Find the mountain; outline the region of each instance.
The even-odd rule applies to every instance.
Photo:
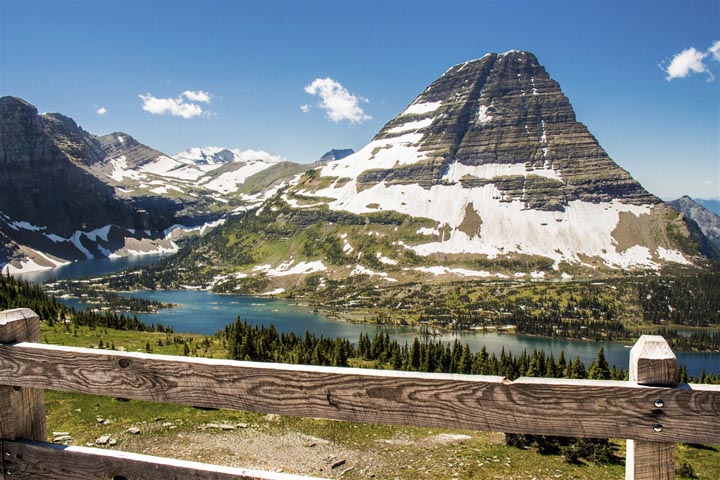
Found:
[[[532,53],[512,51],[454,65],[430,85],[400,115],[389,121],[367,145],[354,154],[306,172],[298,181],[256,211],[229,221],[180,256],[188,267],[199,261],[215,274],[211,283],[217,289],[269,292],[300,288],[307,282],[322,285],[352,282],[355,277],[369,278],[381,284],[471,277],[514,278],[565,278],[635,270],[658,270],[667,265],[691,265],[704,259],[690,227],[678,213],[651,194],[610,158],[585,126],[577,120],[569,100]]]
[[[261,151],[229,149],[212,147],[191,149],[172,157],[145,145],[123,132],[97,136],[85,131],[70,118],[58,113],[38,114],[36,107],[17,97],[1,97],[0,102],[0,194],[0,268],[14,272],[50,268],[76,260],[101,257],[178,250],[175,242],[192,232],[201,231],[222,221],[222,216],[257,206],[295,175],[307,169]]]
[[[0,226],[3,256],[0,264],[12,271],[50,268],[70,261],[109,255],[153,251],[173,251],[178,248],[162,235],[162,231],[173,223],[176,206],[164,201],[152,204],[145,202],[147,208],[117,196],[114,188],[93,173],[94,169],[100,168],[111,145],[83,130],[72,119],[56,113],[39,115],[36,108],[24,100],[13,97],[1,97],[0,102],[0,181],[4,187],[0,191]],[[136,146],[137,156],[141,156],[140,148]]]
[[[718,215],[720,215],[720,200],[716,199],[703,199],[697,198],[693,200],[699,204],[705,207],[705,208]]]
[[[138,218],[134,209],[126,203],[115,198],[113,189],[86,171],[87,166],[97,163],[102,157],[102,150],[89,135],[70,119],[58,114],[38,115],[35,107],[20,99],[4,96],[0,101],[0,177],[3,187],[0,191],[0,203],[4,215],[34,224],[44,225],[60,234],[71,234],[81,223],[92,229],[112,222],[129,228],[151,228],[162,223],[162,218]]]
[[[151,198],[156,201],[173,202],[179,205],[180,215],[188,218],[214,216],[224,212],[238,211],[258,205],[265,198],[239,193],[240,186],[263,170],[289,163],[264,151],[231,149],[218,147],[195,147],[171,156],[142,146],[143,156],[135,155],[141,145],[127,134],[117,133],[98,138],[102,139],[113,138],[114,147],[107,150],[107,155],[102,161],[94,163],[91,168],[92,173],[115,187],[117,194],[127,198]]]
[[[697,201],[688,196],[683,196],[678,199],[668,202],[672,207],[692,220],[698,225],[702,232],[714,245],[720,252],[720,216],[713,212]]]
[[[322,155],[315,165],[320,165],[324,164],[344,158],[354,153],[354,149],[331,149],[331,150]]]

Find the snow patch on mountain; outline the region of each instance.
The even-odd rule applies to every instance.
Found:
[[[30,231],[39,231],[46,230],[47,227],[42,227],[36,226],[25,221],[8,221],[8,226],[13,229],[16,230],[22,229]]]
[[[186,176],[179,174],[178,169],[182,168],[184,164],[168,156],[160,156],[153,161],[142,166],[140,170],[141,173],[158,175],[163,176],[174,176],[178,178],[194,179],[194,176]]]
[[[199,183],[207,189],[224,194],[228,194],[237,190],[238,186],[242,184],[251,176],[262,171],[272,165],[263,161],[252,161],[252,162],[244,164],[239,168],[235,170],[223,173],[216,177],[207,180],[203,180]]]
[[[425,273],[429,273],[437,276],[447,274],[454,274],[463,277],[480,277],[485,278],[495,276],[504,278],[506,276],[499,274],[493,274],[487,271],[479,271],[462,268],[451,268],[443,266],[431,266],[429,267],[415,267],[413,270]]]
[[[410,121],[401,125],[392,128],[388,130],[388,133],[400,133],[410,131],[415,131],[430,126],[433,121],[432,117],[416,121]]]
[[[478,113],[478,122],[481,124],[485,124],[490,122],[493,118],[493,116],[488,113],[490,107],[483,105],[482,104],[479,108]]]
[[[430,113],[438,109],[442,104],[442,102],[425,102],[421,103],[416,103],[412,104],[403,111],[400,115],[420,115]]]
[[[226,219],[222,218],[217,220],[205,223],[201,225],[195,226],[186,226],[179,224],[175,224],[165,229],[163,233],[165,238],[170,238],[174,236],[177,231],[188,232],[196,232],[200,235],[204,235],[208,231],[218,226],[223,225],[226,221]]]
[[[121,156],[110,160],[109,165],[111,169],[111,172],[105,174],[116,182],[123,182],[125,178],[137,180],[139,179],[141,175],[138,171],[131,169],[128,165],[126,155]]]
[[[659,246],[657,249],[657,254],[659,258],[669,261],[685,265],[692,265],[692,262],[686,259],[684,255],[680,252],[676,250],[669,249]]]
[[[66,263],[58,263],[53,266],[48,266],[40,265],[32,259],[28,257],[26,257],[19,261],[20,266],[16,266],[11,263],[5,265],[2,270],[2,274],[13,274],[35,272],[47,270],[54,267],[62,265]]]
[[[436,253],[459,254],[481,254],[491,258],[514,253],[549,257],[557,263],[562,262],[583,263],[579,255],[601,258],[608,265],[620,268],[636,266],[659,268],[654,255],[648,248],[637,246],[619,251],[612,233],[620,220],[620,212],[627,212],[638,216],[650,213],[652,206],[627,204],[619,201],[592,203],[578,200],[570,202],[563,212],[528,209],[522,200],[507,201],[494,184],[468,189],[457,183],[433,186],[428,190],[416,184],[404,185],[387,185],[383,182],[358,192],[354,180],[339,188],[327,188],[314,192],[315,196],[334,198],[328,205],[331,209],[363,214],[385,209],[414,216],[422,211],[422,216],[436,221],[448,228],[449,234],[439,241],[410,246],[415,253],[424,256]],[[473,167],[457,164],[447,177],[451,181],[470,175],[480,178],[495,178],[499,176],[536,174],[559,180],[559,174],[552,169],[528,169],[523,165],[492,164]],[[459,228],[463,222],[470,204],[480,219],[479,232],[470,236]],[[657,253],[662,258],[685,258],[671,255],[665,251]],[[425,229],[418,233],[437,234],[435,230]]]
[[[322,271],[327,269],[321,260],[308,262],[302,261],[294,265],[293,266],[294,260],[288,260],[274,268],[269,264],[257,266],[253,268],[253,272],[260,273],[264,273],[268,276],[273,277],[279,277],[293,275],[305,275]]]
[[[331,176],[356,178],[363,172],[370,169],[387,169],[395,166],[415,163],[426,158],[425,154],[419,151],[419,144],[423,137],[423,133],[409,133],[400,136],[373,140],[359,151],[338,161],[329,163],[321,169],[321,176]],[[354,181],[352,185],[346,184],[354,189]]]
[[[166,244],[150,240],[145,238],[140,240],[133,238],[127,239],[121,255],[114,253],[109,256],[112,258],[116,258],[122,256],[130,256],[147,255],[171,253],[175,253],[180,249],[174,242],[170,241]]]
[[[380,252],[376,252],[376,258],[382,263],[387,265],[391,265],[393,266],[398,264],[398,261],[385,256]]]
[[[549,166],[542,168],[534,168],[529,164],[513,163],[509,164],[495,163],[491,163],[473,166],[465,165],[455,161],[448,170],[443,179],[449,182],[457,182],[465,177],[469,177],[490,180],[508,176],[525,176],[534,175],[563,182],[560,172]]]
[[[108,235],[112,226],[113,225],[104,225],[106,226],[91,231],[86,233],[85,232],[85,236],[92,241],[97,241],[99,238],[107,242],[108,240]]]
[[[353,269],[349,274],[349,276],[367,275],[371,277],[380,277],[389,282],[397,282],[397,279],[391,277],[385,272],[378,272],[368,268],[362,265],[356,265]]]
[[[438,235],[440,234],[437,228],[420,227],[416,232],[417,234],[424,235],[432,236],[433,235]]]

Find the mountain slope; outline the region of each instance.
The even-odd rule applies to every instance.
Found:
[[[182,254],[175,265],[203,265],[204,286],[247,292],[276,292],[312,285],[346,284],[359,277],[383,284],[471,277],[514,278],[565,278],[635,270],[658,270],[667,265],[690,265],[703,258],[684,218],[645,189],[609,157],[584,125],[578,122],[569,101],[531,52],[492,54],[454,66],[422,92],[403,112],[386,124],[367,146],[352,155],[313,169],[258,210],[230,221]]]
[[[361,214],[379,210],[391,210],[414,216],[423,216],[436,221],[435,229],[427,232],[429,241],[407,247],[419,255],[476,253],[493,259],[511,254],[537,255],[561,262],[614,267],[636,267],[655,268],[666,261],[688,263],[693,248],[683,253],[675,237],[688,238],[689,232],[679,217],[611,160],[584,125],[578,122],[568,99],[530,52],[512,52],[490,55],[452,67],[433,83],[359,152],[322,168],[312,179],[306,177],[293,193],[308,198],[316,197],[331,208]],[[290,194],[286,197],[291,206],[302,207]]]
[[[121,131],[99,137],[84,131],[70,118],[57,113],[39,114],[34,106],[17,97],[1,97],[0,102],[0,182],[0,268],[14,272],[50,268],[72,261],[107,256],[178,250],[175,241],[195,230],[205,231],[201,224],[215,225],[222,215],[257,206],[295,175],[306,169],[261,151],[242,151],[211,147],[191,149],[174,158],[141,143]],[[252,179],[252,188],[244,193],[239,188]],[[259,176],[265,170],[274,172]]]
[[[92,142],[88,141],[88,135],[69,119],[59,115],[39,115],[34,107],[20,99],[4,96],[0,101],[0,181],[4,187],[0,191],[0,209],[9,217],[48,227],[60,234],[70,234],[80,225],[85,224],[90,230],[112,222],[129,228],[150,228],[158,219],[136,219],[134,210],[130,206],[114,197],[114,190],[81,168],[75,160],[79,157],[90,163],[99,160],[101,153]]]
[[[703,199],[697,198],[693,200],[698,203],[715,214],[720,215],[720,200],[714,199]]]
[[[714,245],[720,252],[720,216],[705,207],[688,196],[684,196],[667,203],[675,209],[697,223],[702,232]]]

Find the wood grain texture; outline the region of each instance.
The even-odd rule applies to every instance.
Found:
[[[678,377],[678,362],[668,343],[662,336],[642,335],[630,351],[629,380],[642,385],[672,386],[676,385]],[[673,479],[675,474],[675,444],[644,441],[637,441],[629,439],[626,446],[626,480],[664,480]],[[665,419],[660,415],[655,424],[657,428],[665,429]],[[667,402],[661,397],[662,403],[657,406],[657,411],[664,414]]]
[[[21,438],[31,440],[46,440],[44,393],[41,389],[27,388],[14,388],[0,382],[0,438],[13,440]],[[0,343],[23,342],[40,342],[40,319],[32,310],[24,308],[0,312]]]
[[[31,310],[26,308],[20,308],[18,309],[6,310],[0,312],[0,343],[27,342],[36,342],[40,341],[40,323],[38,315]]]
[[[632,348],[630,352],[629,380],[642,385],[674,386],[678,380],[678,363],[675,355],[667,342],[662,336],[652,335],[642,335]]]
[[[373,423],[601,438],[624,438],[668,442],[720,443],[720,386],[696,390],[691,384],[672,389],[640,386],[630,382],[528,378],[510,382],[501,377],[436,374],[244,362],[168,356],[22,343],[14,345],[0,345],[0,384],[42,388],[196,406]],[[660,397],[665,406],[659,410],[653,403]],[[660,421],[664,429],[657,433],[652,427]]]
[[[80,447],[67,447],[59,445],[35,442],[5,442],[3,451],[11,453],[5,457],[5,468],[10,474],[7,479],[34,480],[184,480],[312,480],[311,478],[287,474],[234,468],[109,450]]]
[[[674,478],[675,472],[675,464],[674,460],[675,444],[658,443],[652,442],[628,440],[626,448],[626,480],[670,480]]]

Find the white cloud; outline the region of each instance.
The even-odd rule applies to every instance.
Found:
[[[142,109],[154,115],[163,115],[168,114],[188,119],[200,116],[210,117],[210,112],[204,111],[202,107],[196,103],[192,103],[186,102],[183,96],[189,100],[192,95],[198,101],[206,103],[210,101],[210,95],[202,91],[193,92],[186,91],[176,98],[158,98],[149,93],[139,96],[143,101]]]
[[[339,122],[343,120],[347,120],[351,123],[361,123],[372,118],[364,112],[359,103],[368,103],[367,99],[352,94],[338,82],[330,78],[318,78],[304,88],[305,92],[311,95],[318,95],[321,100],[318,104],[318,107],[325,110],[328,117],[335,122]]]
[[[684,50],[678,54],[674,55],[669,65],[664,69],[667,75],[666,79],[670,81],[677,78],[685,78],[693,74],[700,73],[705,73],[708,77],[708,81],[714,81],[714,76],[707,63],[706,60],[711,60],[720,61],[720,41],[716,41],[707,51],[700,51],[692,47]]]
[[[187,90],[182,93],[183,97],[184,96],[190,101],[200,102],[205,103],[210,103],[211,95],[207,92],[201,90],[195,91]]]
[[[689,76],[691,72],[694,73],[702,73],[706,71],[706,67],[703,61],[707,54],[696,50],[695,48],[691,47],[675,55],[666,70],[667,76],[667,80],[671,80],[677,78],[683,78]]]
[[[300,110],[304,113],[306,113],[310,111],[312,107],[308,104],[304,104],[300,106]]]
[[[282,156],[274,155],[271,154],[262,150],[247,149],[243,151],[237,152],[236,150],[236,154],[239,161],[247,162],[257,160],[262,160],[269,163],[276,163],[286,161]]]
[[[708,50],[708,52],[712,54],[712,55],[715,60],[720,62],[720,40],[714,43]]]
[[[107,113],[107,109],[105,107],[101,107],[96,110],[96,114],[101,116],[106,114]]]

